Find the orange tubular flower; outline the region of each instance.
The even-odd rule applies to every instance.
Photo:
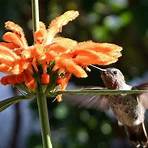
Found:
[[[80,14],[76,11],[71,10],[66,12],[52,21],[47,30],[44,24],[40,21],[39,28],[34,34],[34,38],[35,44],[29,47],[26,41],[25,36],[21,27],[14,23],[9,21],[5,25],[6,29],[11,31],[4,33],[3,38],[4,42],[0,42],[0,71],[9,74],[1,78],[1,83],[5,85],[8,84],[22,84],[26,85],[30,89],[36,89],[36,77],[34,77],[34,73],[38,75],[38,80],[41,84],[46,85],[53,83],[52,78],[53,74],[57,74],[57,80],[55,81],[56,85],[60,86],[63,91],[65,89],[72,74],[79,78],[83,78],[87,77],[87,74],[83,68],[87,68],[90,64],[103,65],[107,65],[116,62],[121,55],[122,48],[118,45],[106,43],[96,43],[92,41],[81,42],[79,43],[76,41],[66,38],[55,36],[62,31],[62,27],[70,21],[74,20],[74,19]]]

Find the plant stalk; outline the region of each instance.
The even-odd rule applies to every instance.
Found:
[[[37,88],[37,102],[39,114],[39,118],[41,127],[42,140],[43,144],[43,148],[52,148],[51,140],[50,137],[50,133],[49,120],[48,113],[47,102],[45,93],[43,93],[42,87],[40,83],[38,81]],[[32,12],[33,28],[33,33],[39,29],[39,4],[38,0],[34,0],[30,1],[32,2]]]
[[[57,90],[56,95],[60,94],[67,95],[97,95],[95,96],[100,95],[113,95],[128,94],[130,95],[133,94],[148,93],[148,90],[117,90],[101,89],[87,89],[83,88],[85,89],[72,90],[58,91]]]
[[[32,6],[32,15],[33,29],[33,33],[39,29],[39,4],[38,0],[31,0]]]
[[[50,136],[49,120],[48,114],[47,103],[46,96],[43,92],[41,85],[38,85],[37,96],[37,102],[39,114],[39,116],[41,127],[41,131],[43,144],[43,148],[52,148],[52,146]]]

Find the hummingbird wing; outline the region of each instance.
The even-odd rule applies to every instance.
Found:
[[[133,87],[141,90],[148,90],[148,82],[146,83],[145,83],[138,85],[137,85]]]
[[[103,111],[105,111],[109,109],[109,102],[107,97],[109,97],[104,95],[98,96],[87,95],[89,94],[85,95],[66,95],[63,97],[63,101],[64,100],[70,104],[76,106],[87,108],[91,108]],[[89,90],[92,89],[90,90],[98,89],[97,87],[95,88],[85,88],[85,90]],[[99,89],[101,89],[100,86]],[[102,89],[104,89],[103,87]]]
[[[148,110],[148,93],[141,93],[141,95],[140,93],[138,97],[140,101],[146,110],[147,108]],[[144,83],[133,87],[133,89],[146,90],[148,90],[148,83]]]

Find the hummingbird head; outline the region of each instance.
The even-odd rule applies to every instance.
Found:
[[[105,70],[101,71],[101,77],[106,87],[112,89],[122,89],[125,84],[126,84],[125,81],[124,77],[122,73],[119,69],[113,68],[106,68],[108,69],[103,69]]]
[[[131,89],[131,86],[127,85],[125,81],[124,76],[120,70],[116,68],[109,68],[103,69],[93,65],[89,65],[92,67],[99,70],[101,73],[101,77],[106,87],[110,89],[115,89],[126,90]]]

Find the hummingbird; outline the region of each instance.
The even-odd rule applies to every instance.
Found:
[[[85,97],[87,98],[73,99],[75,105],[83,106],[83,107],[100,109],[101,107],[104,111],[104,107],[106,109],[111,108],[119,124],[125,127],[126,132],[129,138],[129,139],[135,147],[140,148],[147,148],[148,146],[148,138],[144,123],[145,119],[145,112],[148,107],[148,101],[145,99],[148,99],[148,94],[144,93],[140,93],[142,94],[126,94],[114,95],[95,97],[89,98]],[[140,89],[138,90],[148,89],[148,83],[143,84],[136,86],[132,86],[127,84],[125,80],[124,76],[120,70],[116,68],[108,68],[104,69],[91,65],[92,66],[97,69],[100,70],[102,79],[106,88],[108,89],[121,90],[127,90]]]

